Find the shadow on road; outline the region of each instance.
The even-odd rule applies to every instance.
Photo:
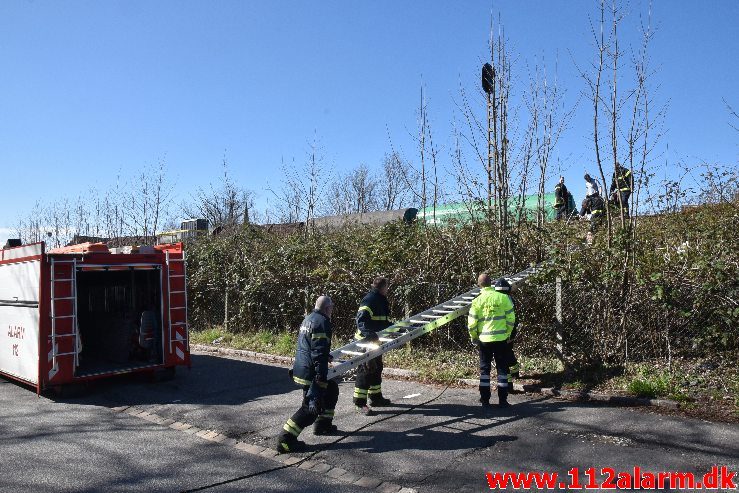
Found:
[[[479,406],[452,404],[431,404],[408,410],[411,406],[395,406],[394,410],[388,409],[377,412],[386,416],[402,412],[402,407],[406,408],[405,413],[397,418],[406,421],[400,426],[406,429],[400,432],[381,430],[370,428],[351,434],[355,436],[368,438],[358,443],[341,442],[332,446],[331,449],[354,449],[372,453],[378,453],[401,450],[444,451],[490,448],[497,443],[516,441],[518,437],[510,435],[490,435],[487,431],[498,427],[502,427],[519,420],[538,415],[564,411],[566,407],[557,402],[546,402],[545,397],[540,399],[524,402],[507,409],[492,408],[486,411]],[[425,424],[408,428],[407,423],[415,415],[425,418]]]
[[[199,405],[237,405],[264,398],[294,391],[296,387],[293,381],[288,377],[287,369],[263,364],[206,355],[192,354],[192,368],[177,367],[176,376],[171,381],[157,382],[153,381],[150,375],[144,374],[121,375],[90,382],[80,397],[59,397],[52,392],[45,396],[57,402],[67,402],[84,405],[113,406],[160,405],[173,403]]]

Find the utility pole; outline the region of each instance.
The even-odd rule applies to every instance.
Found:
[[[495,137],[495,117],[494,113],[495,95],[495,71],[490,63],[485,63],[482,68],[482,86],[487,98],[487,141],[488,147],[487,168],[487,175],[488,181],[487,188],[488,210],[492,212],[493,204],[493,196],[495,181],[494,165],[495,163],[495,147],[494,143]]]

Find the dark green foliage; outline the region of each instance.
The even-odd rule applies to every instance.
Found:
[[[550,224],[541,230],[527,224],[511,234],[513,258],[507,260],[513,273],[541,259],[552,258],[556,260],[518,292],[521,335],[517,343],[520,352],[529,355],[551,355],[555,345],[555,276],[564,278],[564,345],[569,361],[580,366],[609,362],[702,354],[739,348],[739,285],[738,218],[736,204],[700,207],[687,212],[638,219],[635,236],[628,230],[616,232],[610,249],[599,235],[592,247],[583,246],[586,224]],[[229,292],[228,327],[231,332],[293,330],[319,294],[330,294],[336,305],[334,320],[338,340],[346,341],[353,335],[356,306],[377,274],[391,279],[390,303],[396,319],[424,309],[472,287],[479,272],[497,265],[493,230],[486,222],[442,229],[397,223],[376,227],[362,227],[323,234],[278,236],[250,226],[237,233],[205,239],[188,247],[188,267],[191,326],[199,331],[224,322],[225,292]],[[464,321],[459,321],[415,342],[414,347],[455,350],[468,345]]]

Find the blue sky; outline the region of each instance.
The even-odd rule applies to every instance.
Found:
[[[521,83],[538,57],[552,69],[557,59],[559,84],[568,90],[565,103],[572,106],[584,87],[572,60],[585,67],[594,55],[588,17],[596,15],[596,1],[374,1],[370,2],[204,1],[0,1],[0,159],[3,205],[0,209],[0,239],[36,201],[76,195],[91,186],[112,184],[119,170],[133,170],[165,158],[182,197],[217,178],[224,151],[238,183],[256,192],[260,204],[269,196],[265,186],[278,182],[281,158],[303,160],[311,138],[319,136],[328,165],[345,170],[361,162],[376,165],[390,146],[387,134],[409,159],[417,159],[410,132],[415,132],[420,85],[423,80],[438,145],[448,151],[459,84],[474,90],[486,49],[491,9],[501,16],[513,53],[516,76]],[[723,97],[738,110],[739,1],[700,0],[675,2],[655,1],[653,8],[657,32],[651,47],[656,101],[669,105],[661,149],[667,162],[685,159],[737,164],[737,132],[730,127]],[[554,157],[579,196],[582,168],[592,167],[591,114],[587,104],[579,105]],[[622,45],[639,43],[634,27],[648,5],[644,0],[624,4],[629,16],[622,32]]]

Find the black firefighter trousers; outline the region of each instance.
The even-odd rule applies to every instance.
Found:
[[[491,396],[491,375],[492,363],[494,360],[496,371],[497,391],[499,403],[506,403],[508,394],[508,377],[510,361],[510,347],[508,341],[497,341],[493,342],[480,342],[478,345],[480,364],[480,378],[479,382],[480,402],[485,403],[489,403]]]
[[[309,410],[309,404],[311,397],[310,391],[311,386],[303,386],[303,398],[301,407],[288,420],[283,427],[282,436],[287,437],[291,435],[296,439],[304,429],[315,422],[317,427],[320,423],[330,425],[334,416],[334,411],[339,395],[339,388],[337,383],[333,380],[329,380],[323,394],[322,407],[322,411],[320,415],[313,414]],[[316,386],[316,383],[311,384]]]
[[[353,401],[356,406],[365,406],[369,397],[370,403],[374,400],[382,400],[382,377],[383,365],[382,356],[379,356],[369,361],[358,366],[356,374],[354,394]]]

